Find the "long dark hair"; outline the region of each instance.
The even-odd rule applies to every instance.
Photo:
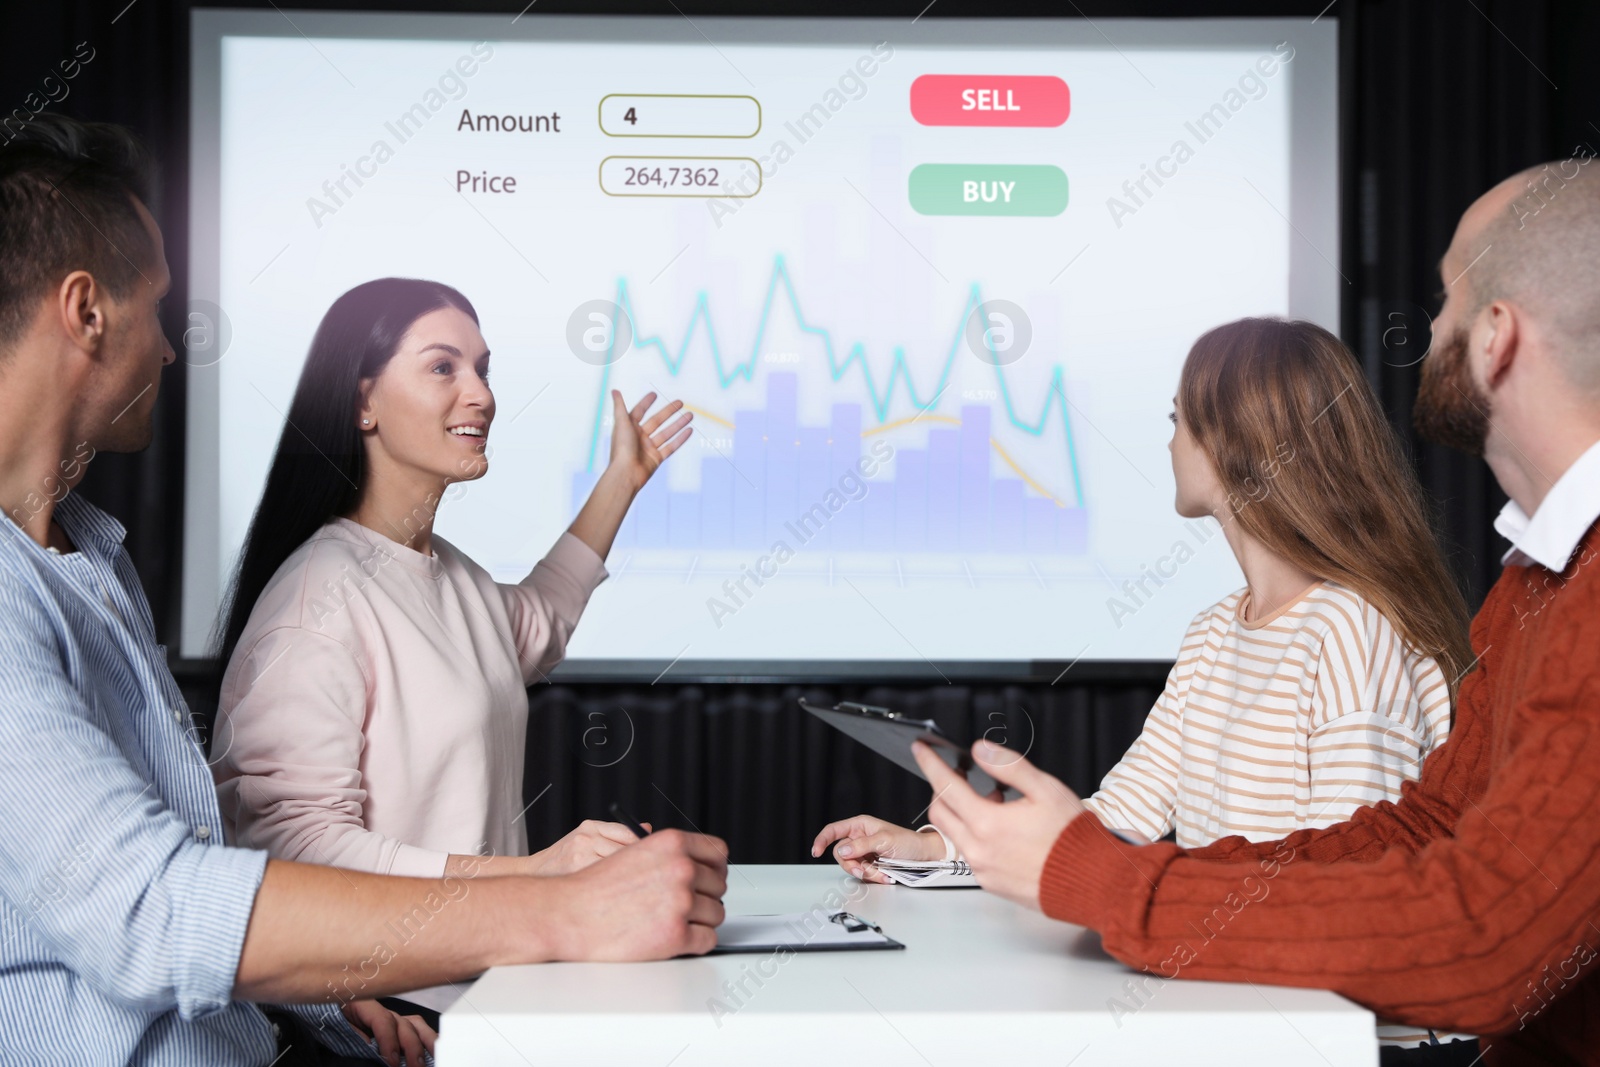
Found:
[[[431,311],[453,306],[478,321],[475,309],[462,293],[442,283],[420,279],[384,278],[363,283],[340,296],[324,315],[313,338],[258,505],[251,522],[213,634],[217,657],[213,694],[219,698],[222,678],[259,596],[282,563],[322,525],[355,509],[366,480],[365,447],[354,419],[360,403],[360,381],[376,377],[390,361],[413,322]]]
[[[1443,559],[1422,489],[1355,355],[1327,330],[1308,322],[1249,317],[1211,330],[1196,341],[1183,366],[1178,391],[1178,412],[1213,463],[1237,522],[1266,547],[1308,572],[1350,588],[1383,613],[1412,649],[1437,661],[1452,694],[1474,661],[1468,638],[1469,610]]]

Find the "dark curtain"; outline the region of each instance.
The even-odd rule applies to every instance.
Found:
[[[1340,19],[1342,83],[1343,338],[1359,353],[1437,508],[1452,563],[1474,606],[1497,575],[1501,545],[1490,524],[1503,499],[1481,462],[1414,441],[1409,414],[1440,280],[1435,269],[1463,209],[1490,185],[1520,168],[1600,143],[1600,69],[1591,54],[1600,37],[1600,9],[1581,0],[1334,1],[1323,16]],[[796,707],[797,687],[716,684],[641,686],[587,684],[535,688],[527,772],[529,836],[537,848],[585,817],[602,817],[613,798],[658,825],[695,826],[729,839],[736,861],[798,861],[821,823],[865,810],[907,820],[927,801],[926,787],[803,717]],[[155,149],[165,168],[160,217],[176,282],[165,319],[175,342],[184,328],[187,226],[187,2],[71,0],[42,4],[9,1],[0,35],[0,107],[15,108],[83,41],[95,50],[58,107],[69,114],[131,125]],[[1160,685],[1164,665],[1115,675],[1084,665],[1053,685],[983,686],[907,684],[803,690],[817,699],[859,698],[929,715],[960,737],[996,730],[1081,791],[1090,790],[1135,735]],[[166,372],[154,446],[142,455],[97,457],[80,490],[123,520],[161,633],[176,636],[182,538],[185,379],[181,363]],[[1318,16],[1325,0],[1296,3],[978,3],[942,0],[922,17]],[[729,5],[682,0],[674,6],[689,15],[735,12],[819,16],[914,16],[924,0],[894,7],[830,2]],[[278,3],[288,18],[298,8],[518,11],[523,2],[462,4],[343,0],[337,4]],[[561,11],[671,13],[666,2],[562,4],[545,0],[526,17]],[[199,664],[175,665],[197,700]],[[266,0],[242,0],[227,6],[267,8]]]
[[[613,800],[652,825],[694,828],[726,838],[733,859],[745,862],[803,862],[816,832],[829,821],[864,813],[907,824],[925,810],[931,798],[927,786],[798,708],[798,697],[831,705],[840,698],[888,705],[919,718],[932,718],[950,736],[964,740],[984,737],[1030,754],[1078,789],[1090,791],[1133,740],[1160,687],[1138,685],[1050,687],[836,687],[689,685],[682,686],[540,687],[533,689],[525,786],[529,839],[535,849],[554,840],[584,818],[604,816]]]

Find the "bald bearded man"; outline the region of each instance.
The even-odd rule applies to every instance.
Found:
[[[1021,790],[1022,799],[1002,805],[980,797],[925,748],[917,755],[937,795],[928,817],[953,839],[985,888],[1052,917],[1098,930],[1109,953],[1147,973],[1150,984],[1177,977],[1329,988],[1405,1024],[1479,1034],[1485,1064],[1600,1062],[1600,728],[1600,314],[1600,168],[1590,154],[1521,173],[1490,190],[1467,210],[1439,267],[1445,294],[1414,415],[1419,433],[1485,459],[1510,499],[1495,526],[1514,546],[1471,631],[1477,665],[1461,683],[1453,732],[1397,801],[1359,809],[1346,823],[1255,844],[1235,836],[1201,849],[1131,844],[1106,829],[1063,784],[1002,749],[980,743],[973,751],[989,774]]]

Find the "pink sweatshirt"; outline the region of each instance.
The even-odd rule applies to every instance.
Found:
[[[433,537],[433,556],[426,556],[342,517],[322,527],[279,568],[257,603],[225,673],[212,753],[228,840],[281,858],[398,875],[440,877],[450,854],[526,855],[522,791],[528,705],[526,688],[557,663],[593,589],[607,576],[599,556],[568,533],[520,584],[501,584],[446,541]]]

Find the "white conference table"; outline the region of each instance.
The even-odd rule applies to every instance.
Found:
[[[1070,1067],[1134,1064],[1376,1067],[1374,1015],[1329,991],[1180,980],[1164,982],[1133,971],[1106,954],[1091,930],[1056,922],[983,892],[862,885],[832,865],[732,866],[725,903],[729,915],[804,912],[844,900],[843,909],[879,924],[905,950],[774,954],[737,954],[646,963],[565,963],[495,968],[478,979],[442,1017],[438,1067],[567,1064],[627,1064],[631,1067],[844,1063],[888,1067],[952,1067],[965,1064]]]

